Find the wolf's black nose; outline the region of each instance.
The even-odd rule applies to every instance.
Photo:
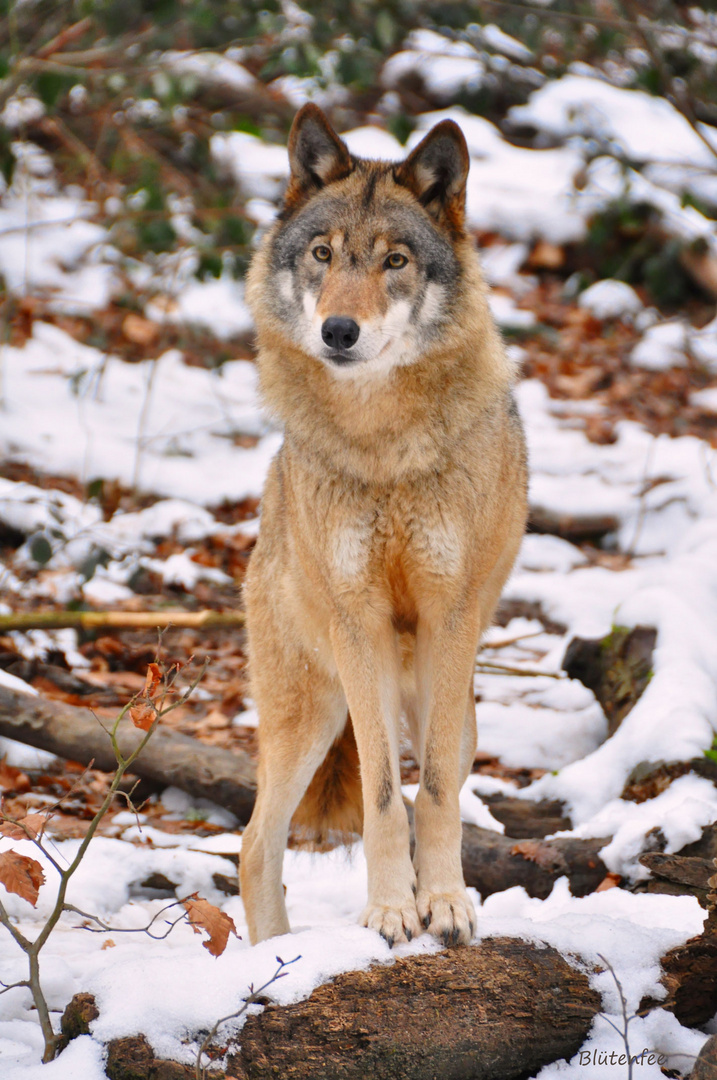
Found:
[[[330,317],[324,321],[321,332],[323,340],[327,346],[338,349],[347,350],[353,346],[359,337],[360,327],[353,319],[345,317]]]

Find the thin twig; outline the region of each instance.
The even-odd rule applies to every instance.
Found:
[[[276,957],[279,966],[270,979],[255,991],[252,984],[249,988],[250,992],[238,1010],[221,1018],[216,1022],[203,1041],[198,1051],[195,1067],[195,1080],[206,1080],[206,1067],[202,1066],[201,1058],[208,1050],[209,1046],[215,1037],[221,1025],[230,1020],[241,1017],[250,1004],[255,1003],[266,989],[281,978],[289,974],[284,969],[298,961],[302,957],[298,954],[292,961],[284,962],[280,957]]]
[[[518,667],[502,664],[497,662],[478,660],[476,663],[476,672],[487,674],[506,674],[529,677],[544,677],[561,680],[567,677],[564,672],[553,672],[536,669]]]
[[[102,921],[99,917],[85,912],[71,904],[65,904],[63,909],[67,912],[73,912],[81,917],[95,922],[99,926],[81,926],[80,928],[92,933],[105,933],[110,932],[120,934],[145,933],[154,940],[164,940],[177,924],[187,919],[187,910],[174,921],[167,921],[168,929],[162,934],[151,933],[151,929],[154,924],[165,912],[178,905],[183,904],[188,897],[171,902],[161,909],[153,917],[146,926],[135,928],[123,928],[110,926]]]

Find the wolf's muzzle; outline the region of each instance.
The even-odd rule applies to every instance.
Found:
[[[360,326],[351,318],[334,316],[325,320],[321,329],[321,335],[324,342],[329,348],[345,351],[351,348],[357,342],[360,332]]]

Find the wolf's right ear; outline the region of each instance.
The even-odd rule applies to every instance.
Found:
[[[334,131],[321,109],[312,102],[301,107],[295,118],[289,135],[288,150],[291,173],[285,201],[287,206],[303,201],[307,196],[329,183],[349,174],[353,167],[349,152],[345,144]]]

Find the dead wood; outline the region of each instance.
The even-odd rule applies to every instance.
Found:
[[[544,1064],[573,1056],[584,1042],[601,1001],[585,974],[573,967],[555,949],[515,939],[495,938],[472,947],[401,959],[363,971],[348,972],[317,988],[308,999],[285,1007],[268,1003],[262,1013],[249,1016],[238,1037],[230,1043],[226,1073],[211,1071],[210,1076],[255,1080],[280,1076],[286,1080],[429,1080],[509,1080],[535,1074]],[[194,1080],[195,1068],[156,1058],[145,1036],[138,1034],[109,1042],[106,1071],[111,1080]],[[78,995],[67,1009],[79,1001],[94,1006],[91,995]],[[80,1025],[69,1037],[83,1033]]]
[[[571,822],[566,812],[564,804],[558,800],[546,800],[536,801],[517,798],[501,794],[481,795],[482,801],[487,804],[493,816],[504,825],[505,835],[516,839],[533,838],[541,838],[556,832],[571,829]]]
[[[619,520],[615,515],[605,514],[581,514],[559,513],[550,508],[531,503],[529,513],[529,525],[533,531],[555,535],[572,542],[592,541],[596,542],[609,533],[615,531],[619,525]]]
[[[717,1035],[712,1035],[703,1046],[695,1062],[694,1068],[690,1075],[690,1080],[717,1080]]]
[[[196,612],[189,612],[181,610],[166,610],[157,612],[107,611],[40,611],[0,614],[0,633],[38,629],[50,629],[73,628],[87,630],[111,628],[116,629],[162,629],[170,627],[201,629],[228,627],[235,628],[244,625],[244,613],[238,610],[223,612],[208,609]]]
[[[567,648],[562,667],[570,677],[577,679],[594,692],[607,717],[609,734],[613,735],[624,718],[642,694],[652,674],[652,655],[656,639],[656,630],[639,626],[632,629],[617,627],[603,639],[573,638]]]
[[[696,1027],[710,1021],[717,1011],[717,921],[712,913],[705,926],[705,931],[700,935],[671,950],[662,958],[663,982],[667,990],[667,1000],[647,1003],[667,1009],[672,1012],[681,1024],[690,1027]]]
[[[239,750],[229,751],[201,744],[192,738],[165,729],[160,726],[132,767],[132,774],[164,786],[175,785],[195,797],[206,798],[230,810],[243,822],[248,821],[254,801],[256,784],[254,763],[248,755]],[[65,758],[109,772],[115,772],[116,764],[108,734],[89,710],[71,706],[0,686],[0,735],[49,751]],[[121,723],[117,739],[122,753],[127,758],[145,734],[127,720]]]
[[[518,840],[471,824],[463,823],[462,862],[466,884],[475,887],[484,897],[517,885],[523,886],[531,897],[545,898],[549,895],[556,880],[564,875],[568,877],[573,895],[584,896],[595,890],[608,872],[598,853],[610,838],[582,839],[567,837],[550,840],[534,839]]]
[[[702,906],[707,906],[707,897],[709,889],[709,880],[715,871],[714,863],[708,859],[655,852],[647,852],[639,857],[640,863],[652,872],[654,877],[678,887],[677,894],[695,895]],[[658,888],[647,891],[665,891]]]
[[[489,939],[477,946],[424,956],[410,957],[363,972],[346,973],[318,989],[304,1002],[282,1007],[270,1005],[260,1014],[249,1017],[239,1037],[240,1044],[230,1061],[226,1075],[251,1080],[280,1076],[286,1080],[430,1080],[438,1076],[443,1080],[502,1080],[535,1074],[543,1065],[561,1058],[569,1058],[581,1047],[600,1004],[599,995],[590,988],[586,975],[570,966],[555,950],[514,939]]]

